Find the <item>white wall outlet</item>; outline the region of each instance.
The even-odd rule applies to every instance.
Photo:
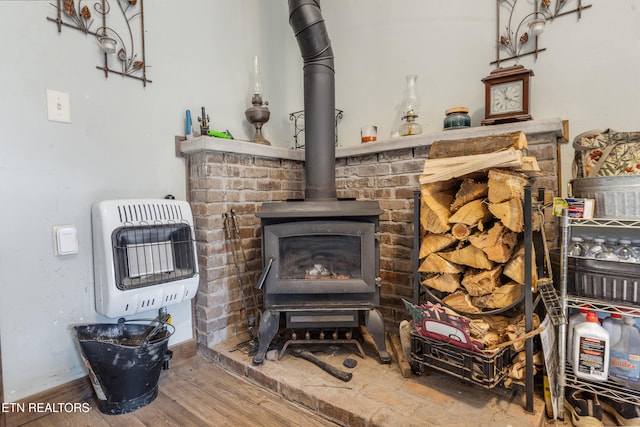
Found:
[[[69,225],[59,225],[53,226],[54,246],[54,254],[57,256],[74,254],[78,252],[78,247],[77,230],[74,224]]]
[[[47,90],[47,102],[48,120],[53,121],[67,123],[71,123],[70,106],[70,99],[68,93],[60,92],[51,90]]]

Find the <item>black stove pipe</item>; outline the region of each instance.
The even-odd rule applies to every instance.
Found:
[[[304,63],[305,156],[305,176],[306,180],[305,199],[336,199],[335,172],[335,74],[333,53],[320,8],[320,0],[289,0],[289,21],[298,43]]]

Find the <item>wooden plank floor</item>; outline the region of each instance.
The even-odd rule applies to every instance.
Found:
[[[198,356],[195,356],[179,363],[172,364],[169,370],[163,371],[159,383],[159,395],[152,403],[131,413],[120,415],[106,415],[100,412],[92,401],[91,410],[86,413],[56,413],[48,415],[24,425],[31,427],[40,426],[56,427],[83,426],[99,427],[106,426],[128,427],[147,426],[174,426],[178,427],[197,426],[283,426],[295,425],[301,427],[334,426],[337,425],[303,408],[230,373]]]

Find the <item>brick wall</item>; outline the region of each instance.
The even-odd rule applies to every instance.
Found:
[[[247,337],[247,316],[254,312],[253,296],[260,304],[260,294],[253,287],[262,271],[260,221],[255,215],[262,203],[304,197],[304,163],[302,159],[286,152],[279,158],[263,154],[258,150],[246,150],[240,153],[234,152],[217,142],[203,141],[183,145],[189,172],[189,193],[195,221],[201,279],[196,304],[196,326],[199,345],[211,346],[236,336]],[[338,150],[336,164],[336,187],[339,198],[349,197],[361,200],[378,200],[384,212],[380,218],[380,260],[382,284],[380,309],[389,330],[397,328],[399,321],[407,317],[401,299],[413,299],[412,277],[413,229],[413,193],[419,189],[419,178],[432,141],[445,136],[443,132],[426,141],[416,139],[414,144],[397,144],[397,149],[388,143],[370,144],[350,154],[350,150]],[[530,155],[535,155],[544,173],[534,181],[534,188],[543,187],[557,194],[557,146],[558,132],[555,126],[553,131],[527,133]],[[233,212],[237,219],[239,238],[236,243],[225,235],[224,216]],[[555,230],[553,218],[549,218],[548,232]],[[374,152],[379,146],[385,150]],[[245,292],[240,292],[240,282]]]

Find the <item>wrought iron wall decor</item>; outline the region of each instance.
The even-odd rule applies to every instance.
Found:
[[[290,112],[289,119],[294,122],[294,149],[303,149],[305,145],[304,144],[304,131],[305,127],[304,116],[304,110],[291,113]],[[338,123],[343,117],[343,110],[335,109],[335,146],[338,147]],[[303,134],[300,136],[301,132]]]
[[[579,20],[582,16],[582,11],[591,7],[591,4],[584,5],[583,0],[541,0],[527,1],[520,3],[516,0],[497,0],[497,35],[496,60],[489,64],[500,67],[501,62],[513,60],[517,61],[521,56],[534,55],[537,60],[538,53],[543,52],[547,48],[540,48],[538,42],[539,35],[543,32],[545,24],[559,17],[576,13]],[[502,11],[506,12],[506,23],[502,22]],[[501,57],[501,51],[506,51],[507,57]],[[533,3],[533,9],[531,13],[528,8]]]
[[[95,37],[104,57],[104,65],[95,67],[104,71],[106,77],[113,73],[123,76],[141,80],[144,86],[152,81],[148,79],[146,73],[145,40],[143,0],[111,0],[115,4],[113,14],[110,0],[56,0],[56,4],[51,4],[56,10],[56,18],[47,17],[48,20],[56,23],[60,33],[63,27],[75,29]],[[114,62],[119,63],[119,72],[117,66],[110,67]],[[94,25],[95,19],[99,19],[101,24]],[[117,27],[113,23],[119,20]],[[119,28],[120,33],[113,28]]]

